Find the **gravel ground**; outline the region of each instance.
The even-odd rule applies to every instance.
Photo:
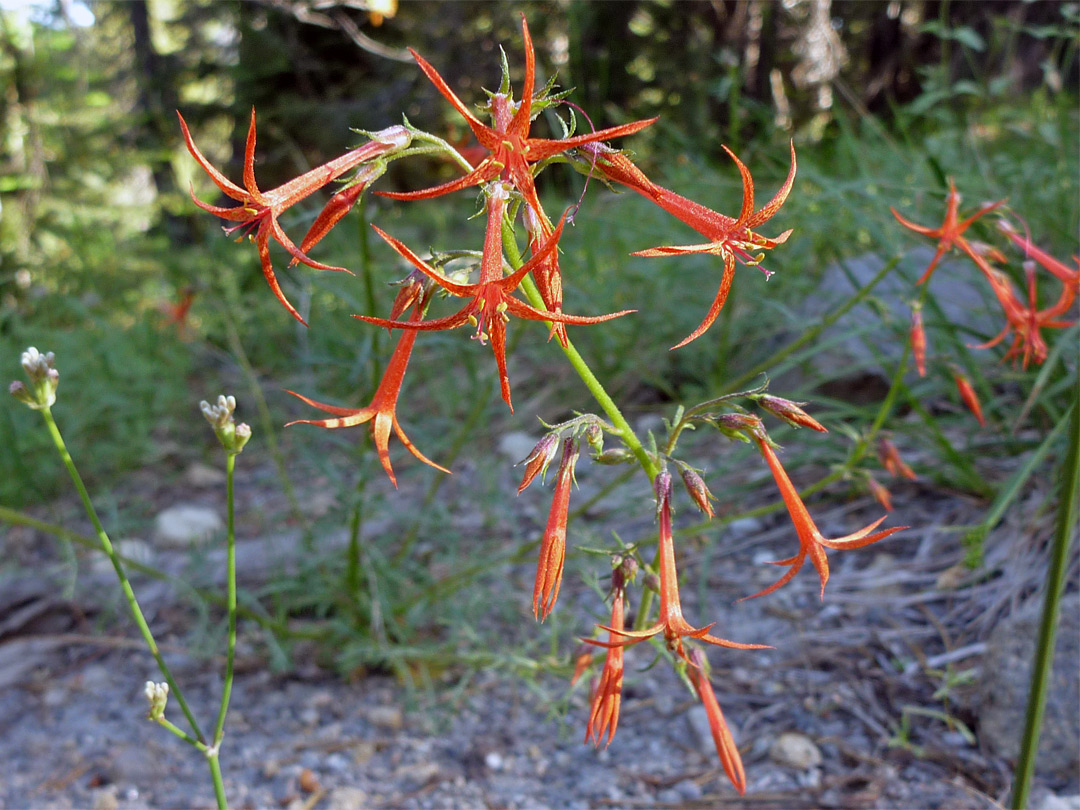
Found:
[[[785,515],[731,526],[722,556],[690,542],[679,546],[682,571],[708,570],[683,596],[690,621],[716,620],[727,638],[773,643],[775,651],[713,651],[713,683],[747,765],[748,793],[740,799],[719,767],[703,709],[663,662],[653,668],[647,644],[629,651],[622,717],[615,741],[605,750],[583,745],[588,679],[570,690],[564,680],[546,674],[526,683],[504,671],[449,670],[432,689],[417,694],[387,675],[368,674],[349,683],[309,662],[287,675],[270,674],[265,653],[251,634],[243,640],[221,762],[233,807],[344,810],[351,808],[791,808],[991,808],[1007,798],[1011,768],[1008,751],[983,731],[1016,721],[985,719],[991,707],[977,687],[1005,671],[1019,684],[1026,676],[991,659],[994,630],[1031,600],[1030,577],[1037,577],[1046,509],[1016,509],[987,540],[987,567],[975,573],[958,566],[964,550],[938,527],[975,522],[983,507],[964,498],[897,486],[896,513],[924,526],[873,548],[836,555],[825,605],[817,599],[817,580],[809,570],[771,598],[732,605],[734,597],[766,586],[776,571],[756,563],[779,557],[793,538]],[[86,619],[78,596],[63,601],[59,625],[44,611],[21,629],[0,611],[0,694],[0,809],[87,808],[98,810],[214,807],[208,774],[196,752],[145,719],[144,682],[159,677],[127,621],[105,613]],[[170,591],[142,583],[152,603],[149,614],[189,701],[204,718],[216,706],[222,662],[194,655],[193,620],[169,601]],[[508,564],[495,579],[511,588],[511,621],[495,629],[507,640],[539,632],[526,605],[534,563]],[[1066,757],[1064,766],[1040,774],[1032,808],[1080,810],[1078,767]],[[559,605],[588,631],[597,597],[569,573]],[[866,502],[814,509],[823,532],[866,523],[874,507]],[[24,564],[45,545],[44,535],[11,528],[4,543]],[[1068,684],[1075,684],[1075,645],[1064,659],[1067,673],[1056,715],[1076,714]],[[941,699],[946,671],[970,670],[975,684],[957,684]],[[1076,726],[1065,721],[1055,746],[1079,745]],[[906,706],[940,713],[911,715],[907,744],[899,732]],[[518,506],[534,524],[544,512],[526,500]],[[263,508],[267,499],[247,492],[247,508]],[[376,518],[365,525],[377,535],[386,529]],[[994,574],[1030,570],[1028,578]]]

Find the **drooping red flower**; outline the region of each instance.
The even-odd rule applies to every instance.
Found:
[[[786,180],[771,200],[759,210],[754,211],[754,186],[749,170],[729,148],[723,147],[740,171],[743,187],[743,203],[738,219],[718,213],[652,182],[624,155],[599,144],[585,151],[597,157],[597,168],[606,178],[625,185],[646,197],[711,241],[705,244],[661,247],[634,252],[634,256],[655,257],[703,253],[717,255],[724,260],[724,270],[718,291],[702,323],[688,336],[672,348],[677,349],[700,337],[716,320],[728,296],[734,277],[736,261],[749,265],[759,265],[765,251],[783,243],[792,234],[789,230],[772,239],[753,232],[774,216],[785,202],[791,190],[796,172],[796,157],[793,142],[791,146],[791,166]]]
[[[901,216],[894,208],[890,207],[890,211],[901,225],[917,233],[939,240],[937,250],[929,265],[916,284],[920,285],[928,281],[942,256],[955,245],[973,258],[978,254],[962,234],[979,218],[1005,204],[1005,200],[986,204],[973,214],[960,222],[958,208],[962,198],[955,188],[954,180],[949,178],[949,192],[946,199],[946,214],[942,225],[935,228],[919,225]]]
[[[923,323],[921,307],[915,306],[912,311],[912,320],[910,334],[910,340],[915,364],[920,377],[926,377],[926,351],[927,347],[925,331]]]
[[[528,457],[521,462],[526,465],[522,481],[517,490],[519,496],[533,481],[539,475],[545,475],[548,467],[559,449],[559,434],[555,432],[549,432],[535,445]]]
[[[675,563],[670,501],[672,486],[670,473],[664,470],[657,477],[654,483],[657,498],[659,522],[659,566],[660,594],[659,621],[654,625],[642,631],[617,630],[613,627],[601,626],[606,631],[613,632],[617,638],[608,642],[591,639],[582,639],[587,643],[607,647],[632,645],[662,633],[669,649],[684,657],[682,639],[687,637],[718,646],[739,649],[768,649],[769,645],[737,643],[708,634],[713,624],[700,628],[692,627],[683,616],[678,588],[678,577]]]
[[[877,449],[879,461],[885,469],[895,477],[902,477],[911,480],[917,480],[917,475],[901,458],[898,450],[892,441],[884,436],[878,439]]]
[[[874,498],[885,508],[887,512],[893,510],[891,492],[886,487],[871,476],[868,475],[866,479],[867,484]]]
[[[687,672],[705,709],[711,733],[724,771],[740,795],[745,795],[746,783],[745,773],[739,752],[719,705],[708,676],[706,658],[700,650],[693,649],[687,658],[689,665]]]
[[[775,565],[789,566],[789,570],[776,582],[763,590],[744,599],[760,597],[773,592],[794,578],[808,556],[819,574],[822,600],[829,575],[829,569],[825,549],[852,549],[872,544],[908,527],[897,527],[877,532],[873,531],[886,517],[880,519],[852,534],[836,539],[827,539],[820,533],[798,493],[776,455],[764,430],[750,432],[750,438],[754,440],[770,468],[798,535],[800,550],[795,556],[774,562]]]
[[[491,153],[470,172],[461,178],[431,188],[412,192],[379,192],[383,196],[403,200],[425,199],[488,182],[500,177],[509,182],[537,212],[542,210],[537,195],[530,165],[582,145],[633,134],[654,123],[656,118],[648,119],[561,139],[547,139],[530,137],[535,81],[535,54],[526,19],[521,15],[525,57],[525,76],[520,101],[515,105],[507,93],[490,94],[493,127],[482,123],[455,94],[435,69],[415,51],[410,51],[420,68],[443,96],[465,119],[479,143]]]
[[[200,201],[191,189],[190,194],[196,205],[213,215],[239,224],[225,230],[229,234],[238,229],[255,230],[254,239],[257,246],[264,275],[272,291],[285,308],[301,323],[306,323],[283,293],[276,278],[270,257],[269,242],[271,237],[289,252],[295,260],[315,269],[341,271],[346,269],[314,261],[306,253],[340,217],[333,219],[334,212],[340,209],[344,195],[357,192],[345,191],[335,197],[305,239],[303,248],[298,248],[279,226],[278,218],[287,209],[350,170],[375,157],[407,146],[412,136],[404,126],[392,127],[376,134],[370,142],[309,171],[270,191],[260,190],[255,179],[254,164],[256,137],[256,114],[252,110],[245,151],[242,188],[231,182],[206,159],[195,144],[184,119],[178,111],[179,120],[188,151],[224,194],[241,204],[232,208],[213,206]]]
[[[590,713],[584,741],[588,743],[591,739],[598,748],[606,735],[607,739],[605,748],[610,744],[616,732],[619,717],[624,669],[624,650],[617,637],[624,627],[625,591],[617,588],[613,596],[608,646],[603,668],[590,702]]]
[[[462,284],[451,281],[422,260],[405,245],[374,226],[375,230],[397,252],[419,270],[452,295],[471,299],[469,303],[455,315],[428,321],[401,321],[358,315],[353,316],[368,323],[390,328],[425,330],[441,330],[455,328],[467,322],[476,324],[478,338],[482,341],[490,339],[499,372],[502,398],[513,411],[505,359],[506,325],[509,314],[523,319],[575,324],[595,324],[628,314],[634,310],[627,310],[600,316],[575,316],[536,309],[511,295],[525,276],[534,270],[556,246],[563,227],[562,221],[541,249],[511,275],[504,276],[501,229],[509,192],[505,185],[496,183],[489,187],[487,196],[488,212],[487,227],[478,283]]]
[[[979,401],[976,392],[967,377],[955,369],[953,374],[961,399],[975,417],[981,427],[986,427],[986,421]]]
[[[310,405],[335,416],[337,418],[318,420],[294,420],[285,426],[301,423],[332,429],[350,427],[370,422],[370,428],[380,462],[395,488],[398,484],[389,459],[388,443],[391,430],[395,432],[402,444],[420,461],[446,474],[450,471],[427,458],[415,446],[401,428],[395,411],[401,387],[418,332],[411,330],[402,333],[370,405],[359,409],[342,408],[318,402],[290,390],[286,392]],[[421,316],[421,306],[416,306],[412,313],[411,320],[419,323]]]
[[[563,444],[562,457],[554,488],[553,499],[540,549],[533,595],[534,618],[544,622],[552,610],[560,589],[565,558],[567,523],[570,492],[574,479],[574,470],[579,455],[577,441],[568,437]]]

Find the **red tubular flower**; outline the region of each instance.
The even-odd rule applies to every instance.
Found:
[[[687,337],[672,348],[679,349],[703,334],[716,320],[727,298],[734,276],[736,260],[749,265],[758,265],[763,256],[760,251],[771,249],[786,241],[790,234],[789,230],[772,239],[756,234],[753,230],[773,217],[787,199],[792,187],[796,171],[796,157],[793,142],[791,146],[791,166],[785,182],[770,201],[758,211],[754,212],[754,186],[749,170],[727,146],[723,147],[736,164],[741,174],[743,186],[743,202],[739,217],[735,219],[716,212],[655,184],[642,187],[641,180],[644,176],[638,171],[632,171],[621,161],[610,177],[620,182],[629,181],[628,186],[650,198],[658,205],[710,240],[707,244],[661,247],[634,252],[635,256],[653,257],[703,253],[717,255],[724,260],[724,270],[719,289],[702,323]],[[763,269],[767,278],[771,273]]]
[[[535,75],[535,55],[526,20],[522,14],[522,26],[525,56],[525,76],[520,102],[515,106],[507,94],[497,93],[491,95],[490,102],[494,126],[490,127],[481,122],[455,94],[435,69],[415,51],[409,49],[420,68],[443,96],[464,118],[480,144],[491,153],[469,173],[453,181],[428,189],[406,193],[380,192],[382,196],[403,200],[424,199],[485,183],[500,177],[512,184],[534,210],[541,210],[530,165],[582,145],[636,133],[655,122],[656,118],[649,119],[562,139],[546,139],[530,137]]]
[[[292,391],[286,392],[317,408],[338,418],[319,420],[294,420],[285,426],[301,423],[311,424],[330,429],[350,427],[369,422],[380,462],[395,488],[398,484],[389,459],[388,443],[391,429],[395,432],[402,444],[420,461],[445,473],[451,472],[427,458],[413,445],[400,426],[396,413],[396,406],[403,380],[417,335],[417,331],[406,331],[401,336],[370,405],[360,409],[341,408],[318,402]],[[420,307],[416,307],[411,316],[413,321],[420,321]]]
[[[902,459],[896,446],[887,438],[882,437],[878,441],[877,449],[879,461],[885,469],[895,477],[902,477],[912,480],[916,480],[917,476],[914,472]]]
[[[592,695],[589,718],[584,741],[588,743],[591,739],[598,748],[603,741],[603,737],[607,736],[606,748],[611,743],[618,725],[624,668],[624,654],[623,645],[619,644],[616,637],[624,627],[625,592],[621,589],[616,589],[613,597],[608,646],[604,666],[597,684]]]
[[[662,633],[669,649],[684,657],[682,638],[687,637],[719,646],[737,649],[768,649],[769,645],[737,643],[710,635],[711,624],[701,628],[693,628],[683,616],[678,588],[678,578],[675,562],[671,518],[671,474],[665,470],[658,475],[654,483],[658,503],[659,527],[659,569],[660,591],[659,621],[653,626],[641,631],[616,630],[612,627],[600,626],[619,637],[606,643],[593,639],[582,639],[587,643],[607,647],[632,645]]]
[[[926,339],[922,316],[921,307],[915,306],[912,311],[912,323],[910,333],[911,345],[916,368],[921,378],[926,376]]]
[[[944,253],[954,246],[959,247],[974,259],[978,254],[962,235],[972,223],[989,212],[1002,206],[1007,201],[1003,200],[983,205],[978,211],[960,222],[958,211],[961,198],[951,177],[948,182],[950,189],[946,199],[946,214],[942,225],[936,228],[931,228],[914,223],[901,216],[894,208],[890,207],[890,211],[901,225],[919,234],[939,240],[938,248],[928,267],[918,281],[920,285],[928,281],[937,264]]]
[[[755,598],[774,592],[793,578],[801,568],[808,555],[820,577],[822,600],[829,575],[829,570],[825,549],[852,549],[872,544],[908,527],[897,527],[873,533],[875,528],[884,520],[884,516],[863,529],[841,538],[827,539],[822,536],[776,455],[763,430],[750,434],[769,466],[796,530],[800,544],[800,551],[794,556],[771,564],[789,566],[789,570],[775,583],[763,590],[744,599]]]
[[[961,398],[964,403],[973,414],[981,427],[985,427],[986,423],[979,400],[973,387],[968,379],[963,374],[958,371],[954,370],[953,375]]]
[[[507,187],[494,183],[488,194],[488,221],[478,284],[461,284],[450,281],[423,261],[405,245],[374,226],[375,231],[417,269],[453,295],[473,299],[455,315],[429,321],[399,321],[359,315],[353,316],[368,323],[391,328],[426,330],[440,330],[454,328],[473,321],[477,327],[477,337],[483,341],[489,337],[499,370],[502,398],[513,411],[506,368],[505,347],[508,314],[524,319],[576,324],[594,324],[627,314],[634,310],[628,310],[601,316],[575,316],[535,309],[511,295],[527,274],[531,272],[555,249],[563,227],[562,221],[541,249],[517,271],[507,277],[503,275],[501,228],[508,195]]]
[[[1003,220],[998,223],[998,228],[1024,252],[1025,256],[1034,260],[1068,286],[1070,286],[1075,290],[1080,284],[1080,258],[1073,257],[1078,264],[1078,268],[1074,270],[1032,243],[1028,236],[1021,236],[1009,222]]]
[[[551,612],[560,590],[565,554],[568,509],[571,485],[574,481],[574,470],[579,454],[576,440],[569,438],[564,441],[561,461],[555,484],[552,504],[540,549],[533,596],[534,618],[544,621]]]
[[[256,116],[253,108],[246,143],[243,176],[244,188],[235,185],[210,164],[197,147],[182,116],[177,112],[188,151],[225,195],[241,203],[238,207],[228,208],[209,205],[196,198],[193,189],[189,191],[195,204],[211,214],[239,224],[225,230],[229,233],[242,228],[256,231],[254,236],[264,275],[272,291],[285,308],[299,321],[306,324],[284,295],[274,273],[269,252],[269,240],[271,236],[292,255],[294,260],[316,269],[342,271],[346,269],[317,262],[306,256],[306,251],[324,236],[330,226],[323,227],[341,205],[340,195],[330,202],[330,213],[320,217],[318,231],[313,227],[305,241],[306,248],[298,248],[279,226],[278,217],[287,209],[348,171],[375,157],[407,146],[411,136],[403,126],[392,127],[377,134],[377,138],[272,190],[264,192],[259,189],[254,176],[254,157],[256,141]]]
[[[741,757],[716,698],[707,674],[707,660],[700,650],[695,649],[690,652],[687,660],[689,664],[688,674],[705,708],[712,736],[723,768],[728,777],[740,795],[745,795],[746,780]]]

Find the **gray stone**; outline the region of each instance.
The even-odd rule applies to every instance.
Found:
[[[205,543],[223,530],[224,525],[220,516],[213,508],[195,504],[177,504],[162,511],[155,519],[155,538],[161,546],[168,548],[184,548],[190,545]]]
[[[501,454],[514,464],[521,462],[530,455],[533,449],[540,439],[522,431],[511,431],[501,436],[498,443],[498,449]]]
[[[1061,796],[1051,793],[1044,797],[1042,801],[1038,806],[1038,810],[1080,810],[1080,795]]]
[[[820,750],[810,738],[802,734],[794,732],[787,732],[780,735],[773,743],[769,750],[769,756],[775,763],[799,770],[806,770],[820,765],[822,761],[822,755]]]
[[[1042,600],[1035,599],[996,626],[988,638],[981,679],[975,694],[975,714],[979,719],[977,735],[982,746],[1005,758],[1014,759],[1018,756],[1020,735],[1024,722],[1032,659],[1038,634]],[[1077,677],[1077,664],[1080,659],[1080,595],[1072,594],[1061,602],[1056,647],[1036,764],[1037,771],[1067,779],[1076,779],[1080,770],[1080,681]]]

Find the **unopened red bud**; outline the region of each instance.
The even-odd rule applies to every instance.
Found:
[[[627,584],[631,582],[635,579],[638,569],[638,565],[637,561],[631,553],[624,555],[616,555],[612,561],[613,566],[612,577],[612,589],[617,595],[625,590]]]
[[[733,438],[752,437],[764,435],[764,430],[760,418],[751,414],[727,413],[715,417],[714,422],[720,431]]]
[[[868,476],[867,483],[874,498],[888,511],[892,511],[892,501],[890,491],[882,484],[872,477]]]
[[[527,458],[520,462],[526,464],[523,479],[517,490],[519,494],[527,488],[538,475],[546,473],[548,467],[559,450],[559,435],[556,431],[545,435],[534,447]]]
[[[895,477],[902,477],[912,480],[916,480],[917,476],[914,472],[902,459],[896,446],[887,438],[882,437],[878,442],[878,454],[879,460],[883,467]]]
[[[916,306],[912,312],[912,323],[910,333],[910,341],[917,371],[921,377],[926,377],[926,338],[921,311],[921,307]]]
[[[685,464],[679,463],[679,471],[686,490],[697,507],[711,519],[715,515],[709,500],[716,500],[697,471]]]
[[[657,513],[659,514],[665,507],[670,505],[670,501],[672,489],[672,478],[669,472],[665,469],[660,472],[656,477],[654,481],[654,490],[657,502]]]
[[[627,463],[632,463],[635,459],[634,454],[624,448],[613,448],[593,456],[593,461],[599,464],[611,466]]]
[[[799,403],[783,398],[770,395],[762,395],[759,400],[760,405],[769,412],[796,427],[807,427],[819,432],[828,432],[826,428],[801,408],[807,403]]]

